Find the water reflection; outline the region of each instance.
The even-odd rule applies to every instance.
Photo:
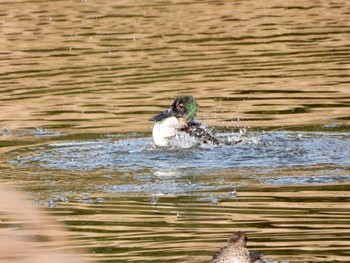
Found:
[[[216,205],[208,200],[198,200],[191,196],[157,196],[157,203],[150,203],[150,199],[146,197],[129,197],[107,200],[102,203],[75,203],[61,204],[53,212],[58,214],[69,213],[66,222],[76,234],[76,242],[78,246],[88,247],[90,251],[98,254],[100,261],[114,260],[119,261],[128,260],[141,263],[146,258],[150,261],[175,262],[209,262],[214,251],[227,240],[227,236],[236,230],[243,229],[248,232],[250,239],[250,249],[257,251],[264,251],[265,257],[270,262],[277,259],[292,262],[304,262],[306,257],[308,262],[325,262],[335,260],[346,262],[347,258],[348,233],[347,229],[348,219],[348,186],[305,187],[295,191],[294,187],[282,187],[264,187],[252,192],[246,187],[237,192],[237,198],[221,198]],[[225,193],[228,189],[222,189],[217,194]],[[82,220],[84,224],[84,231],[80,231]],[[340,189],[342,194],[338,195]],[[331,242],[337,240],[336,244]]]
[[[168,101],[181,94],[195,95],[205,111],[199,118],[209,117],[211,125],[220,126],[223,120],[240,119],[243,126],[268,127],[315,125],[336,121],[343,125],[349,125],[348,52],[348,21],[346,11],[347,2],[316,2],[302,1],[297,4],[288,2],[272,1],[263,4],[220,1],[177,3],[155,3],[148,5],[136,5],[123,0],[117,4],[100,1],[61,1],[53,5],[40,1],[3,2],[0,19],[3,37],[0,41],[3,48],[2,61],[7,65],[0,70],[0,81],[2,85],[0,104],[2,125],[10,129],[44,126],[60,131],[70,131],[73,127],[76,131],[111,132],[145,132],[149,129],[148,117],[166,105]],[[235,124],[227,121],[226,125],[235,126]]]

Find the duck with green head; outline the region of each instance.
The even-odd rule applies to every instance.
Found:
[[[166,146],[169,144],[169,140],[177,135],[182,132],[184,132],[204,143],[211,143],[215,145],[219,145],[219,142],[208,130],[204,125],[199,122],[195,121],[196,114],[198,109],[198,104],[195,99],[191,96],[181,96],[176,98],[168,109],[148,119],[156,122],[153,128],[152,135],[153,135],[154,143],[158,146]]]

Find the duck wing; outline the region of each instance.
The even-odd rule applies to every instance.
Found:
[[[259,252],[251,251],[250,250],[249,255],[251,262],[256,263],[263,263],[264,261],[262,259],[263,253]]]
[[[212,262],[216,262],[214,261],[220,259],[220,255],[221,257],[223,253],[227,250],[228,246],[223,246],[225,247],[221,247],[218,251],[215,252],[212,258]]]
[[[197,138],[204,143],[211,143],[215,145],[219,145],[221,143],[220,142],[209,130],[206,126],[199,122],[191,121],[193,122],[189,122],[187,127],[183,128],[182,130],[186,132],[192,136],[196,138]]]

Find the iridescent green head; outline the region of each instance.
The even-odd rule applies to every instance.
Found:
[[[175,98],[175,99],[169,109],[158,114],[149,119],[149,120],[156,121],[160,121],[168,117],[173,116],[178,117],[182,117],[186,119],[186,121],[191,121],[195,119],[198,108],[198,105],[195,99],[191,96],[182,96]]]
[[[178,117],[182,117],[186,119],[188,121],[193,121],[196,116],[197,111],[198,109],[198,105],[195,99],[191,96],[181,96],[176,98],[171,106],[173,112],[175,113],[174,116]]]

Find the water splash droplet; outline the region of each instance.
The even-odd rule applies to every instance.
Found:
[[[52,199],[48,201],[47,205],[49,208],[53,208],[57,206],[57,202],[54,200]]]
[[[158,199],[159,198],[155,196],[151,196],[150,201],[151,204],[154,205],[157,203]]]
[[[235,189],[233,191],[229,192],[229,196],[232,198],[236,198],[237,197],[237,193]]]

